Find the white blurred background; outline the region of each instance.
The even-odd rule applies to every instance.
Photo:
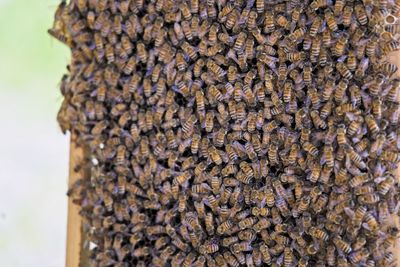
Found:
[[[69,57],[68,49],[48,36],[46,31],[52,24],[54,12],[60,0],[35,1],[31,0],[0,0],[0,201],[0,266],[6,267],[33,266],[49,267],[65,265],[66,226],[67,218],[67,199],[66,195],[68,172],[69,137],[62,134],[56,121],[56,115],[61,102],[61,97],[58,87],[62,74],[66,72],[66,67]]]

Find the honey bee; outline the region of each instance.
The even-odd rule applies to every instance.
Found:
[[[332,30],[334,32],[338,31],[338,26],[335,18],[331,10],[326,10],[325,13],[325,19],[330,30]]]
[[[264,33],[270,33],[274,31],[275,29],[275,25],[274,16],[272,12],[267,11],[265,15],[264,26]]]
[[[293,33],[288,36],[288,40],[293,44],[294,44],[301,38],[306,34],[307,30],[305,27],[301,27],[301,28],[296,29]],[[270,43],[271,45],[275,45],[271,42]],[[276,37],[278,37],[277,35]]]
[[[223,253],[224,260],[227,261],[225,262],[231,266],[239,266],[241,263],[240,264],[234,255],[233,256],[231,252],[227,251]]]
[[[312,156],[315,157],[317,156],[319,152],[317,148],[311,143],[307,141],[303,143],[303,149],[307,152]]]
[[[272,260],[272,258],[270,254],[268,246],[264,244],[263,243],[260,247],[260,250],[262,258],[262,262],[264,262],[266,264],[271,264]]]
[[[400,160],[399,154],[391,151],[383,151],[382,155],[381,156],[382,159],[388,162],[393,163],[398,163]]]
[[[351,245],[338,236],[334,236],[333,239],[332,238],[334,244],[337,248],[339,250],[347,254],[348,254],[353,251],[352,250]]]
[[[346,79],[340,81],[335,91],[334,96],[336,102],[342,102],[346,93],[348,87],[349,81]]]
[[[322,19],[318,17],[313,21],[313,22],[310,28],[310,29],[309,33],[311,37],[315,37],[317,34],[319,30],[322,25]]]
[[[196,259],[196,254],[194,252],[190,252],[185,258],[182,264],[183,267],[188,267],[192,266],[193,263]]]
[[[216,253],[219,249],[219,248],[218,244],[215,244],[211,243],[209,244],[205,244],[200,246],[200,253],[205,254],[211,254]]]
[[[275,144],[270,144],[268,150],[268,158],[270,162],[271,166],[280,164],[279,163],[278,158],[278,146]]]
[[[333,52],[335,56],[339,56],[338,57],[343,55],[345,51],[347,43],[349,39],[349,35],[346,33],[344,33],[338,40],[335,45]]]
[[[365,117],[365,121],[370,132],[374,135],[378,134],[380,130],[378,125],[373,115],[368,115]]]
[[[366,11],[364,5],[360,4],[356,4],[354,8],[354,10],[356,17],[358,21],[361,25],[366,25],[368,23],[368,19]]]
[[[352,79],[353,75],[351,72],[343,62],[338,62],[336,65],[336,67],[340,74],[344,79],[348,80]]]
[[[367,212],[365,215],[365,224],[363,224],[364,227],[371,231],[376,231],[378,228],[378,223],[376,219],[371,213]]]
[[[313,109],[310,113],[310,116],[316,128],[325,129],[326,129],[327,126],[324,120],[322,120],[318,113],[318,111],[314,110]]]
[[[368,176],[366,175],[359,175],[357,176],[356,176],[349,181],[349,185],[352,187],[357,187],[368,181]]]
[[[237,52],[242,50],[246,40],[247,36],[247,34],[243,32],[240,32],[234,44],[234,48],[233,46],[234,51],[238,51]]]
[[[225,19],[225,18],[221,18],[225,21],[224,23],[227,30],[232,30],[232,29],[237,22],[239,18],[240,14],[238,10],[234,8],[230,13],[226,15],[226,21]]]
[[[378,38],[376,37],[372,37],[370,41],[367,44],[365,50],[365,54],[369,57],[373,59],[375,56],[376,58],[376,53],[378,42]],[[385,47],[384,49],[390,49],[391,46],[389,42]]]
[[[239,166],[243,173],[242,177],[237,177],[237,179],[244,183],[249,184],[251,179],[254,177],[254,172],[251,166],[246,162],[241,162],[239,165]]]
[[[394,179],[390,176],[389,175],[386,179],[377,185],[378,192],[382,195],[386,195],[394,183]]]
[[[196,60],[198,56],[195,48],[185,41],[184,43],[183,41],[182,48],[183,50],[188,57],[192,60]]]
[[[315,227],[310,227],[309,231],[310,235],[316,238],[321,239],[327,241],[329,237],[327,233],[324,231]]]
[[[312,68],[311,64],[306,62],[304,65],[303,74],[303,79],[305,84],[309,86],[311,85],[312,77]]]
[[[217,233],[221,235],[222,235],[230,230],[233,226],[233,222],[230,220],[226,220],[228,221],[225,221],[218,225],[217,229]]]
[[[290,23],[284,15],[279,14],[276,18],[276,24],[281,27],[287,29],[288,29],[290,25]]]

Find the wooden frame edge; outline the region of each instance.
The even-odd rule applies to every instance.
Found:
[[[68,199],[67,231],[66,258],[66,266],[71,267],[86,266],[87,259],[84,259],[84,242],[85,240],[83,230],[82,218],[79,213],[80,213],[80,208],[77,204],[73,203],[72,199],[70,196]],[[87,177],[88,173],[85,172],[85,168],[76,168],[76,166],[83,162],[86,152],[84,147],[77,144],[75,136],[71,136],[70,141],[69,175],[68,186],[70,188],[81,178]]]

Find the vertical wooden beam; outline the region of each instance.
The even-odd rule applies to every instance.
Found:
[[[82,219],[80,215],[79,216],[80,207],[72,202],[72,198],[69,196],[68,203],[68,212],[67,235],[66,267],[75,267],[82,266],[82,261],[81,256],[83,249],[83,244],[84,240],[82,232]],[[70,147],[69,177],[69,183],[68,181],[69,189],[78,180],[84,177],[88,174],[85,172],[85,168],[75,168],[78,164],[83,162],[85,154],[84,148],[82,146],[78,146],[74,136],[71,136]]]
[[[391,53],[390,53],[388,58],[390,62],[397,65],[398,69],[395,75],[400,78],[400,51],[396,51]],[[398,238],[392,251],[394,254],[396,262],[396,266],[400,266],[400,238]],[[394,215],[391,220],[390,224],[399,228],[400,228],[400,220],[399,216],[395,215]],[[400,182],[400,167],[399,165],[396,171],[396,175]]]

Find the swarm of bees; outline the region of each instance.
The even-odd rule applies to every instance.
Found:
[[[64,99],[58,118],[62,130],[74,132],[80,143],[88,147],[90,156],[83,167],[91,169],[91,177],[71,188],[71,195],[80,206],[92,248],[91,261],[94,266],[366,266],[392,266],[394,259],[392,248],[398,237],[398,229],[388,223],[392,215],[399,215],[399,184],[394,172],[400,161],[400,79],[393,77],[398,67],[387,60],[388,53],[400,49],[398,17],[400,13],[400,1],[322,0],[234,0],[74,0],[62,2],[56,12],[54,27],[48,32],[71,48],[72,58],[68,74],[62,79],[61,88]]]

